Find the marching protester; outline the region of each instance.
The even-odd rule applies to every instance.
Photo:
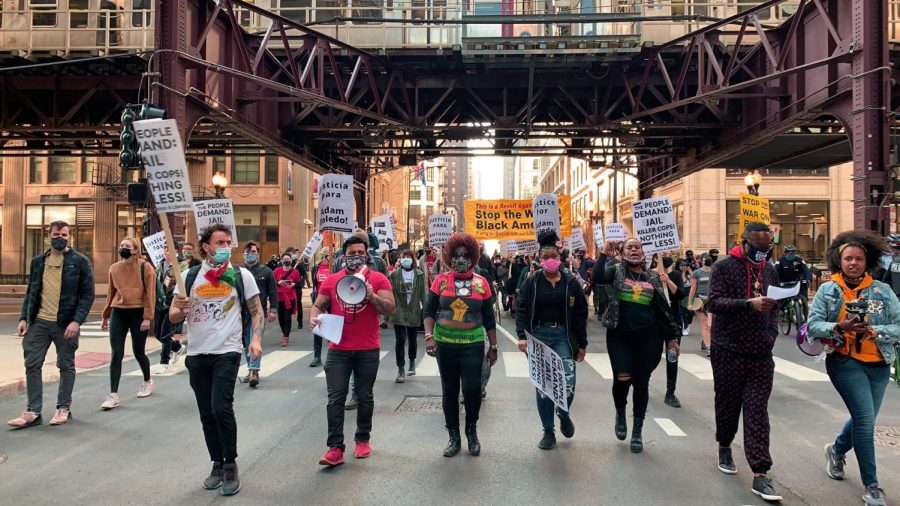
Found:
[[[497,276],[495,287],[495,292],[501,299],[501,304],[504,312],[509,310],[509,299],[505,292],[505,286],[509,278],[510,272],[510,264],[508,259],[504,259],[498,254],[494,256],[494,265],[496,270]]]
[[[424,247],[424,254],[419,259],[419,269],[428,275],[428,286],[433,282],[434,278],[433,270],[436,264],[440,264],[436,250],[437,248],[431,248],[427,242]]]
[[[230,226],[216,224],[204,229],[199,240],[200,252],[204,262],[183,274],[186,295],[180,294],[177,286],[169,317],[173,323],[188,322],[191,332],[191,344],[185,363],[189,373],[190,384],[195,394],[207,448],[213,467],[202,486],[208,490],[222,488],[222,495],[234,495],[240,491],[241,485],[237,463],[237,426],[233,408],[234,390],[240,365],[245,331],[249,326],[252,337],[248,348],[254,360],[262,354],[263,313],[257,286],[249,272],[230,263],[232,239]]]
[[[699,269],[694,271],[690,277],[690,290],[687,301],[689,305],[688,309],[694,311],[700,321],[701,333],[701,351],[705,352],[707,358],[710,354],[711,328],[711,315],[707,313],[706,303],[709,295],[709,284],[713,264],[716,262],[716,256],[709,255],[703,259],[703,266]]]
[[[268,321],[273,321],[277,318],[278,304],[278,287],[272,271],[267,266],[260,263],[259,254],[259,245],[253,241],[249,241],[245,244],[243,256],[245,263],[242,267],[252,275],[258,288],[260,301],[263,313],[268,313]],[[241,379],[241,383],[247,383],[252,388],[256,388],[260,381],[259,373],[261,364],[261,354],[253,357],[250,351],[250,343],[252,339],[252,332],[245,332],[243,341],[248,369],[247,377]],[[251,331],[253,329],[244,329]]]
[[[292,256],[289,252],[285,252],[282,256],[282,265],[277,268],[274,272],[274,277],[278,287],[278,318],[283,337],[280,345],[285,348],[289,343],[289,339],[292,327],[292,315],[298,311],[297,293],[294,287],[300,283],[300,273],[293,267],[295,262]]]
[[[400,268],[393,271],[389,277],[393,292],[396,308],[391,317],[391,322],[394,327],[396,340],[395,347],[396,362],[398,367],[397,383],[404,383],[406,375],[414,376],[417,353],[417,337],[418,329],[423,323],[422,312],[426,302],[426,293],[425,274],[420,270],[416,268],[412,252],[404,249],[399,260]],[[405,371],[405,344],[408,340],[409,371]]]
[[[190,268],[201,264],[202,262],[198,259],[194,257],[194,251],[195,247],[193,243],[189,242],[184,242],[182,246],[182,259],[179,265],[181,273],[187,270]]]
[[[774,363],[772,352],[778,332],[777,324],[776,301],[766,296],[768,287],[777,283],[775,271],[768,261],[773,245],[771,232],[768,225],[752,221],[743,228],[740,245],[729,251],[728,257],[714,264],[710,276],[708,311],[714,315],[711,331],[711,362],[714,382],[716,423],[716,439],[718,443],[718,470],[727,474],[737,473],[730,446],[736,434],[742,412],[744,420],[744,451],[753,474],[752,492],[768,501],[781,501],[767,473],[773,464],[769,449],[770,428],[767,409],[773,381]]]
[[[153,324],[149,334],[157,339],[161,343],[160,366],[153,374],[164,374],[169,371],[170,363],[175,364],[186,352],[185,346],[182,342],[183,334],[183,324],[173,324],[169,321],[168,314],[174,296],[173,293],[175,285],[175,269],[168,264],[168,246],[164,244],[163,249],[164,256],[156,270],[155,282],[156,288],[156,305]]]
[[[581,282],[570,273],[562,270],[557,236],[554,231],[542,231],[537,238],[540,247],[541,269],[533,276],[528,277],[523,284],[519,294],[516,316],[516,329],[519,351],[527,352],[527,341],[526,332],[555,351],[562,358],[566,379],[567,403],[570,412],[576,383],[575,362],[583,362],[587,345],[587,326],[588,306]],[[536,389],[536,402],[544,433],[538,445],[539,449],[548,450],[554,448],[556,444],[553,401]],[[569,412],[556,408],[556,414],[560,420],[560,432],[567,438],[573,437],[575,428]]]
[[[669,250],[661,253],[661,262],[656,266],[658,275],[668,291],[668,298],[670,310],[673,319],[678,322],[680,318],[682,307],[681,303],[687,294],[686,283],[678,269],[674,269],[674,260]],[[681,403],[675,393],[677,387],[678,365],[678,356],[673,360],[667,360],[666,367],[667,387],[663,403],[674,408],[681,408]],[[680,348],[682,335],[677,335],[676,339]]]
[[[303,329],[303,280],[306,275],[305,268],[300,258],[301,250],[291,247],[289,250],[292,262],[291,266],[298,276],[298,280],[293,282],[293,288],[295,292],[295,313],[297,318],[298,330]]]
[[[442,401],[446,427],[450,436],[449,444],[444,451],[445,458],[455,456],[461,449],[458,397],[462,386],[466,414],[465,427],[469,453],[475,456],[480,455],[481,447],[477,434],[477,424],[481,403],[482,365],[484,361],[484,340],[486,334],[490,344],[487,354],[491,367],[497,362],[496,327],[494,309],[491,303],[492,292],[490,283],[483,277],[473,272],[480,255],[478,245],[470,234],[458,232],[452,235],[444,246],[442,260],[451,270],[437,276],[431,286],[424,314],[426,353],[437,358],[443,392]]]
[[[326,247],[320,251],[320,261],[311,267],[312,282],[311,301],[315,303],[319,287],[332,273],[331,254],[330,248]],[[322,365],[321,357],[323,341],[322,337],[313,332],[314,360],[308,365],[311,367],[318,367]]]
[[[108,276],[108,290],[107,301],[102,314],[101,330],[109,332],[111,348],[110,377],[110,393],[100,407],[104,410],[110,410],[119,406],[118,388],[122,371],[122,363],[125,352],[126,335],[130,332],[131,336],[132,352],[143,374],[143,382],[136,397],[143,398],[151,395],[155,387],[154,383],[150,377],[150,363],[145,351],[147,336],[153,322],[156,299],[156,276],[153,266],[141,260],[138,242],[129,236],[120,241],[119,254],[122,259],[110,266]]]
[[[836,480],[843,480],[847,453],[854,449],[865,491],[862,499],[868,506],[882,506],[886,504],[877,478],[874,438],[875,423],[890,379],[890,365],[895,355],[894,345],[900,341],[900,303],[889,285],[873,279],[871,273],[876,269],[887,246],[882,238],[868,231],[849,231],[837,235],[825,254],[829,268],[835,274],[817,290],[810,312],[808,324],[808,338],[829,340],[834,349],[826,358],[826,369],[832,383],[848,409],[850,416],[833,442],[825,446],[827,475]],[[865,303],[860,312],[851,312],[851,305]]]
[[[679,350],[677,338],[680,330],[672,315],[666,299],[666,289],[658,273],[644,268],[646,258],[641,240],[633,238],[622,243],[622,263],[607,268],[607,260],[616,252],[616,242],[608,241],[596,262],[593,274],[594,285],[609,285],[609,304],[603,316],[603,324],[607,329],[607,346],[614,375],[612,390],[616,410],[615,433],[617,438],[624,441],[627,436],[627,425],[625,411],[629,389],[633,386],[633,424],[630,450],[635,454],[643,451],[642,429],[649,401],[649,382],[651,374],[660,362],[664,343],[667,350],[677,357]]]
[[[26,375],[27,407],[19,417],[8,421],[8,425],[19,429],[42,424],[43,386],[42,368],[51,342],[55,347],[60,378],[56,408],[49,425],[63,425],[71,419],[70,409],[75,378],[75,353],[77,349],[81,326],[87,318],[94,300],[94,281],[91,264],[87,257],[68,247],[70,235],[69,225],[63,221],[55,221],[49,224],[50,249],[36,256],[31,260],[29,276],[17,330],[18,336],[24,336],[22,342]]]
[[[366,458],[371,454],[370,437],[374,407],[373,388],[380,361],[380,334],[379,323],[381,315],[391,315],[396,308],[390,283],[383,274],[367,267],[367,240],[353,234],[343,244],[345,268],[327,278],[319,287],[315,303],[311,309],[310,324],[312,328],[321,323],[321,314],[326,313],[344,316],[342,336],[338,344],[330,343],[325,366],[328,401],[326,410],[328,426],[327,451],[319,461],[321,465],[336,466],[344,463],[344,418],[351,373],[355,374],[354,389],[358,399],[357,427],[354,438],[356,444],[354,454],[355,458]],[[336,291],[338,282],[346,276],[363,277],[366,289],[366,297],[361,305],[354,306],[345,305]]]

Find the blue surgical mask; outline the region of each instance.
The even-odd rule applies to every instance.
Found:
[[[212,258],[212,261],[217,264],[223,264],[230,260],[231,252],[231,248],[227,247],[217,248]]]
[[[412,267],[413,262],[411,258],[407,257],[400,259],[400,264],[403,269],[410,270]]]
[[[792,261],[795,259],[796,255],[792,253],[789,253],[785,254],[785,259],[788,261]]]
[[[244,256],[245,261],[249,264],[254,264],[258,262],[258,255],[253,253],[245,253]]]

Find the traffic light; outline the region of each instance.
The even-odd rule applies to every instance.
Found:
[[[141,164],[140,158],[138,153],[139,147],[137,142],[133,124],[137,117],[136,113],[130,106],[126,106],[121,115],[122,129],[120,134],[121,148],[119,159],[120,167],[124,169],[139,168]]]
[[[148,202],[148,187],[146,178],[141,178],[136,182],[132,182],[128,183],[126,188],[127,192],[127,199],[130,205],[143,206]]]
[[[140,120],[157,119],[166,119],[166,110],[160,108],[155,105],[148,102],[144,102],[141,108],[140,113]]]

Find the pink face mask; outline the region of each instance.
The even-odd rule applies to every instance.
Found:
[[[541,265],[544,271],[551,274],[558,272],[561,265],[561,261],[557,258],[548,258],[541,261]]]

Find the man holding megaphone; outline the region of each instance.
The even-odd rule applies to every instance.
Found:
[[[358,400],[355,458],[367,458],[371,451],[369,442],[374,406],[373,388],[380,360],[380,315],[391,315],[395,309],[395,301],[390,283],[384,275],[367,267],[367,242],[360,237],[352,236],[343,243],[344,268],[330,276],[319,285],[317,297],[310,313],[310,324],[314,328],[323,323],[322,314],[326,313],[343,317],[343,328],[339,341],[330,343],[325,366],[328,395],[327,413],[328,427],[327,452],[320,460],[321,465],[336,466],[344,463],[344,437],[343,430],[346,398],[348,393],[351,373],[355,373],[355,388]]]

